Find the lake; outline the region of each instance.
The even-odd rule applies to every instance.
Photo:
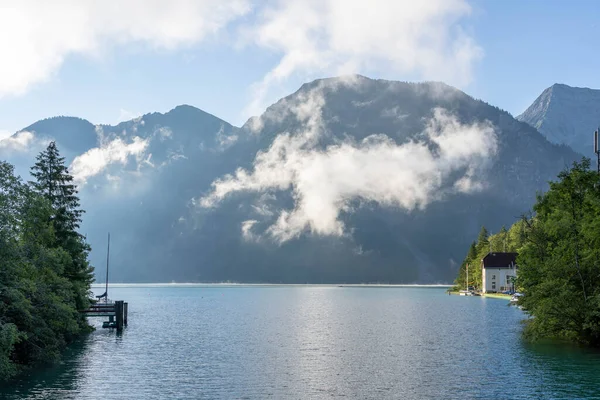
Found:
[[[36,372],[0,390],[0,399],[296,399],[312,398],[389,399],[463,398],[472,399],[557,399],[600,398],[600,353],[575,347],[526,344],[520,336],[524,314],[505,300],[447,295],[444,288],[394,287],[167,285],[161,287],[136,286],[111,288],[109,294],[113,300],[122,299],[129,302],[129,325],[121,335],[100,328],[67,352],[61,365]],[[103,320],[97,319],[93,321],[98,327]]]

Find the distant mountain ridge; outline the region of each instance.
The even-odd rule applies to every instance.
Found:
[[[111,231],[112,278],[116,282],[218,282],[223,281],[289,283],[411,283],[451,282],[466,251],[483,223],[492,231],[510,223],[533,204],[536,191],[545,189],[548,181],[579,156],[568,147],[551,144],[535,128],[516,120],[509,114],[442,83],[409,83],[356,77],[322,79],[304,84],[299,90],[273,104],[260,116],[252,118],[240,128],[191,106],[179,106],[166,113],[151,113],[115,126],[97,125],[75,118],[54,118],[38,122],[25,129],[37,132],[36,136],[56,139],[69,161],[91,149],[105,155],[92,160],[110,161],[100,173],[90,174],[81,190],[82,204],[87,211],[82,229],[94,248],[92,259],[102,277],[106,232]],[[205,209],[198,206],[198,199],[210,193],[212,183],[241,168],[251,173],[257,154],[264,154],[284,137],[297,138],[317,128],[321,133],[315,137],[317,151],[329,151],[344,143],[357,145],[364,140],[388,140],[397,145],[423,140],[422,133],[437,108],[444,109],[462,124],[492,124],[498,136],[498,150],[485,171],[480,171],[486,189],[469,194],[449,192],[443,199],[411,212],[357,199],[339,217],[349,231],[341,237],[305,233],[284,243],[248,240],[243,235],[248,220],[259,235],[283,211],[292,209],[297,199],[292,187],[261,192],[239,191],[228,197],[215,208]],[[136,137],[144,149],[124,156],[115,149],[131,145]],[[320,117],[318,121],[311,119],[317,107]],[[318,88],[319,98],[310,97]]]
[[[80,154],[94,147],[97,143],[97,137],[95,131],[95,126],[87,120],[75,117],[59,116],[41,120],[21,130],[26,131],[35,132],[38,136],[45,137],[62,143],[63,150]]]
[[[586,157],[593,157],[593,133],[600,125],[600,90],[587,88],[573,87],[563,84],[555,84],[543,91],[543,92],[517,119],[527,123],[540,131],[550,142],[569,146]]]

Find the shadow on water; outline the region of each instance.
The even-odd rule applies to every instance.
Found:
[[[523,341],[523,356],[527,364],[528,377],[539,395],[539,399],[562,398],[598,398],[600,394],[600,350],[586,347],[566,342],[546,340],[534,343]]]
[[[91,364],[91,356],[93,344],[98,338],[110,332],[96,331],[70,345],[62,355],[61,362],[53,366],[43,366],[32,370],[20,376],[16,379],[0,387],[0,399],[10,400],[15,399],[76,399],[78,387],[84,379]],[[122,334],[110,333],[116,341],[122,341]],[[110,366],[106,366],[108,371]]]

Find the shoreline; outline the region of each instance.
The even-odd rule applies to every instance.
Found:
[[[483,293],[479,296],[470,296],[471,297],[484,297],[498,299],[509,300],[511,299],[511,295],[499,293],[487,293],[483,294]],[[455,295],[460,296],[459,292],[455,291],[449,291],[448,293],[452,295]],[[465,296],[465,297],[469,297],[469,296]]]
[[[366,288],[364,287],[397,288],[450,288],[454,285],[444,284],[358,284],[331,283],[325,284],[308,283],[304,284],[288,283],[231,283],[223,282],[221,283],[109,283],[109,287],[115,288],[122,287],[280,287],[284,286],[329,287],[346,287]],[[91,288],[101,288],[105,287],[105,283],[92,283]]]

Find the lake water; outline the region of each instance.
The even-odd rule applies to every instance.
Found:
[[[110,298],[129,301],[129,325],[121,335],[100,328],[80,344],[70,349],[61,365],[35,373],[0,391],[1,399],[294,399],[317,398],[384,399],[561,399],[600,398],[600,353],[573,347],[529,345],[521,341],[520,332],[523,313],[503,300],[475,297],[448,296],[442,288],[285,286],[119,287],[111,289]]]

